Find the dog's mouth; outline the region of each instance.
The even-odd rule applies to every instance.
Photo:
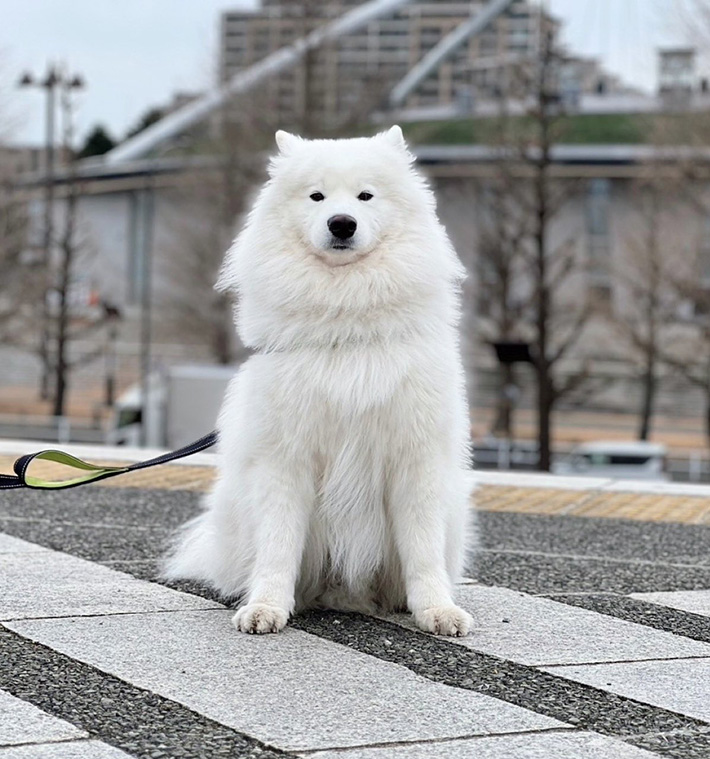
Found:
[[[315,252],[328,266],[335,267],[347,266],[356,262],[369,253],[369,249],[362,247],[359,240],[357,244],[354,238],[342,239],[333,236],[324,245],[318,246]]]
[[[341,240],[335,240],[330,244],[330,249],[333,250],[339,251],[352,250],[352,245]]]

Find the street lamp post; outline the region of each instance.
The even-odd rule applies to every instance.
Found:
[[[43,253],[44,280],[41,316],[40,355],[42,362],[42,374],[40,392],[41,398],[46,401],[49,397],[50,355],[50,327],[49,294],[51,287],[51,255],[53,239],[54,206],[55,130],[56,96],[57,87],[63,86],[69,89],[78,89],[84,86],[82,78],[77,75],[70,77],[64,74],[58,66],[50,64],[44,77],[38,79],[28,72],[24,73],[17,84],[21,87],[35,87],[45,90],[46,96],[45,129],[45,155],[44,178],[45,191]]]

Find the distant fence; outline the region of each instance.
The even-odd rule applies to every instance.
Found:
[[[516,441],[511,445],[505,439],[494,442],[475,444],[473,450],[474,465],[477,469],[490,470],[538,471],[538,459],[537,444],[529,441]],[[710,483],[710,455],[703,452],[691,452],[689,456],[669,456],[667,462],[667,472],[674,482]],[[553,461],[563,458],[569,453],[570,448],[563,450],[559,449],[553,453]]]
[[[0,438],[32,440],[54,442],[62,444],[73,443],[87,443],[104,444],[107,432],[105,425],[98,421],[71,418],[64,416],[36,416],[0,414]]]
[[[108,424],[99,420],[74,419],[67,417],[14,415],[0,414],[0,438],[43,441],[61,444],[76,443],[105,444],[109,435]],[[504,440],[475,444],[472,452],[476,469],[490,470],[537,471],[538,465],[537,445],[531,441],[517,441],[511,445]],[[702,452],[694,452],[685,457],[668,456],[668,473],[675,482],[710,483],[710,456]],[[553,460],[565,457],[570,450],[557,450],[553,455]]]
[[[692,453],[688,458],[679,458],[669,457],[668,462],[668,472],[674,481],[700,483],[710,483],[710,458],[697,453]]]

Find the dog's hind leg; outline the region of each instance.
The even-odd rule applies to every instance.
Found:
[[[418,626],[423,630],[437,634],[455,636],[468,635],[472,622],[470,615],[454,604],[452,597],[452,579],[448,572],[446,550],[448,522],[447,478],[456,476],[455,472],[437,462],[435,455],[429,460],[412,461],[399,467],[393,474],[390,486],[389,503],[396,546],[402,566],[408,606]]]
[[[261,462],[249,473],[253,483],[250,507],[258,518],[254,520],[253,549],[254,562],[248,584],[245,602],[232,619],[234,624],[241,632],[254,633],[278,632],[285,626],[295,606],[295,589],[303,556],[309,522],[315,499],[315,489],[312,475],[307,467],[284,463],[272,464]]]

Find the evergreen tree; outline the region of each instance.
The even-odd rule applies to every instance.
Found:
[[[87,137],[85,143],[78,155],[78,158],[84,158],[92,156],[103,155],[114,147],[116,143],[107,132],[103,126],[97,125]]]

